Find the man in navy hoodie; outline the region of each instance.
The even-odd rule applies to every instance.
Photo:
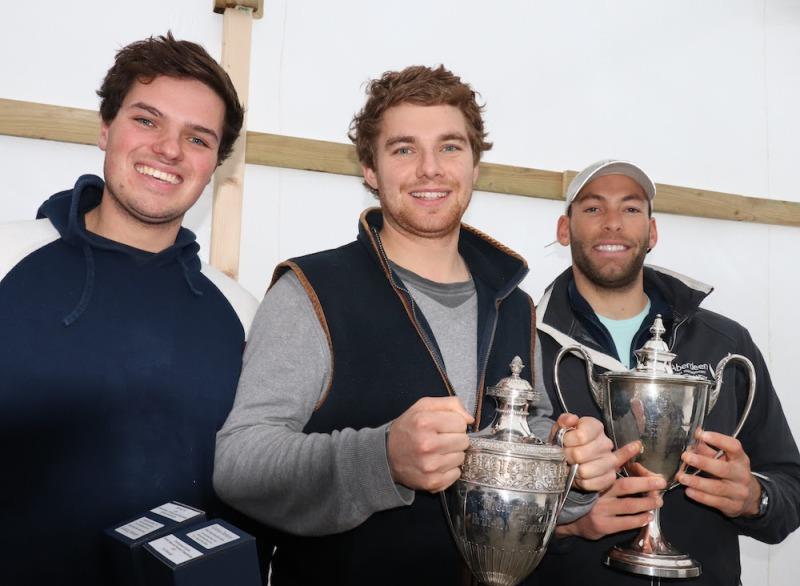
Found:
[[[3,447],[1,584],[108,584],[102,552],[103,529],[172,499],[207,510],[215,506],[211,481],[215,433],[232,406],[246,333],[255,310],[255,300],[230,279],[200,261],[194,233],[181,226],[183,215],[197,200],[217,167],[230,153],[243,121],[243,111],[228,75],[200,46],[167,35],[130,44],[119,52],[100,89],[102,126],[98,144],[105,153],[104,178],[82,175],[72,189],[54,195],[40,206],[38,220],[0,225],[0,435]]]

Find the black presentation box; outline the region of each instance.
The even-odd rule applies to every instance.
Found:
[[[172,500],[105,530],[105,543],[115,584],[123,586],[147,586],[142,570],[143,546],[147,542],[175,531],[184,526],[203,521],[207,518],[203,511]]]
[[[147,586],[258,586],[262,585],[255,538],[242,530],[220,519],[216,519],[181,528],[173,533],[149,541],[144,547],[142,565]]]

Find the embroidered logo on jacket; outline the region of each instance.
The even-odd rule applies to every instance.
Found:
[[[683,364],[673,364],[672,367],[675,374],[698,376],[702,376],[710,379],[714,379],[714,369],[711,364],[706,363],[698,364],[692,362],[688,362]]]

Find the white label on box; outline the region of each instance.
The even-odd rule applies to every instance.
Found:
[[[156,530],[164,526],[163,524],[146,517],[142,517],[115,529],[118,532],[130,539],[135,540]]]
[[[202,553],[188,544],[173,535],[166,536],[149,542],[149,545],[159,553],[177,565],[186,562],[203,555]]]
[[[240,538],[240,536],[232,532],[221,525],[217,524],[213,524],[198,530],[188,533],[187,536],[202,546],[207,549],[212,549]]]
[[[152,512],[178,522],[182,522],[200,514],[199,511],[174,503],[170,502],[150,510]]]

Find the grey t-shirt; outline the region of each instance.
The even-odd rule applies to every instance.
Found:
[[[311,536],[342,532],[359,525],[374,513],[411,504],[414,498],[414,491],[393,482],[387,460],[385,434],[388,421],[378,428],[344,429],[329,433],[304,433],[303,429],[328,385],[331,374],[331,356],[327,340],[308,296],[294,273],[286,272],[269,291],[261,304],[252,326],[243,359],[243,367],[233,408],[217,437],[214,477],[214,488],[224,500],[255,519],[292,534]],[[588,511],[592,502],[581,495],[571,496],[559,521],[566,522]],[[541,380],[541,355],[537,352],[535,386],[543,392],[538,414],[550,415],[552,410]],[[541,437],[547,437],[553,422],[542,417],[531,417],[531,429]]]
[[[468,413],[474,413],[476,400],[477,374],[477,295],[472,279],[462,282],[442,284],[426,279],[394,263],[390,263],[417,304],[429,325],[444,362],[447,375],[453,386],[456,395],[461,399]]]

